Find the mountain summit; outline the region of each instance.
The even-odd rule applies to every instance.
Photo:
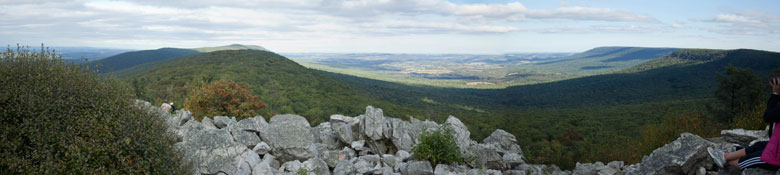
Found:
[[[201,52],[210,52],[226,50],[253,50],[270,51],[263,47],[254,45],[231,44],[231,45],[212,47],[206,47],[194,48],[191,50],[195,50]]]

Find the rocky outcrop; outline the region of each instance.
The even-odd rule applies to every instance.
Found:
[[[264,174],[320,174],[331,175],[374,174],[392,175],[427,174],[481,175],[506,174],[512,175],[545,174],[611,175],[652,174],[774,174],[778,172],[755,169],[740,170],[732,168],[719,169],[708,157],[706,147],[712,147],[734,151],[734,144],[747,145],[758,140],[766,140],[766,133],[762,131],[738,130],[723,130],[722,137],[705,139],[692,134],[684,133],[678,139],[655,150],[651,154],[644,157],[641,163],[626,165],[621,161],[586,163],[577,163],[574,171],[564,171],[554,165],[526,164],[522,150],[515,136],[503,130],[496,130],[481,143],[471,140],[468,128],[456,117],[450,115],[443,124],[412,118],[408,121],[384,116],[382,109],[367,106],[365,114],[355,117],[332,115],[329,121],[312,128],[304,117],[295,115],[278,115],[271,117],[268,123],[262,116],[238,120],[234,117],[219,116],[196,121],[189,111],[180,110],[168,115],[147,102],[137,101],[138,106],[156,113],[165,118],[169,132],[177,136],[179,142],[175,145],[183,150],[186,160],[192,161],[197,174],[259,175]],[[470,159],[467,163],[448,165],[442,164],[434,165],[427,161],[415,159],[411,152],[418,142],[417,137],[427,130],[449,128],[461,153]]]

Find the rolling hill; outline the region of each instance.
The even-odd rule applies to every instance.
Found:
[[[99,66],[99,73],[105,73],[118,71],[126,69],[137,65],[177,58],[192,55],[199,54],[200,52],[193,50],[189,49],[167,48],[160,48],[162,49],[151,50],[147,50],[128,52],[113,56],[103,59],[87,63],[90,67]]]
[[[121,78],[136,85],[137,89],[142,89],[141,98],[152,101],[159,99],[172,101],[176,104],[184,104],[185,99],[190,95],[192,90],[201,86],[201,84],[220,79],[227,79],[239,82],[244,82],[250,85],[252,93],[260,96],[266,105],[265,114],[274,113],[292,113],[301,115],[306,117],[315,124],[328,120],[329,115],[334,114],[356,115],[364,112],[366,106],[371,105],[387,109],[389,116],[404,116],[400,114],[410,113],[410,109],[402,108],[397,105],[381,101],[375,97],[357,90],[325,74],[304,67],[284,57],[271,52],[255,50],[227,50],[199,54],[181,58],[155,65],[144,65],[150,67],[135,67],[128,70],[136,73],[124,75]],[[132,69],[143,69],[143,71],[132,71]]]
[[[200,52],[210,52],[226,50],[251,50],[270,51],[263,47],[254,45],[231,44],[226,46],[208,47],[207,47],[196,48],[192,49]]]
[[[128,52],[113,56],[100,60],[89,62],[88,65],[93,66],[100,66],[100,73],[118,72],[135,66],[146,64],[148,64],[140,67],[151,67],[156,64],[160,64],[183,57],[203,53],[227,50],[254,50],[269,51],[261,46],[248,45],[232,44],[232,45],[213,47],[205,47],[189,49],[173,48],[162,48],[154,50],[147,50]],[[121,74],[129,74],[133,72],[122,72]]]

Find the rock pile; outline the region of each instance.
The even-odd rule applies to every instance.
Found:
[[[742,171],[731,168],[718,169],[708,157],[706,147],[714,147],[734,151],[734,144],[745,145],[756,140],[767,139],[764,131],[722,130],[722,137],[706,139],[685,132],[675,141],[655,150],[638,164],[626,165],[622,161],[586,163],[578,163],[573,171],[564,171],[553,165],[528,164],[524,161],[522,149],[516,142],[515,136],[500,129],[495,131],[480,143],[470,139],[470,132],[460,120],[451,116],[442,124],[412,118],[408,121],[383,116],[382,109],[368,106],[364,115],[355,116],[331,115],[329,121],[314,127],[303,117],[296,115],[275,115],[267,123],[264,117],[259,116],[238,121],[233,117],[218,116],[204,119],[200,122],[194,120],[190,111],[179,110],[172,115],[160,111],[147,102],[137,101],[139,106],[158,113],[166,119],[169,129],[179,140],[176,146],[183,149],[186,159],[194,161],[197,174],[255,175],[278,174],[344,175],[349,174],[414,175],[484,175],[508,174],[513,175],[546,174],[606,175],[637,174],[773,174],[777,173],[756,169]],[[426,130],[449,127],[463,156],[473,158],[469,163],[448,165],[443,164],[433,165],[429,162],[413,159],[412,150],[418,142],[417,138]]]

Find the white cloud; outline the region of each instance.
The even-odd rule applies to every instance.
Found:
[[[720,14],[710,19],[702,20],[698,20],[700,21],[712,23],[719,23],[724,25],[717,26],[703,27],[704,30],[722,34],[735,35],[755,35],[776,34],[780,34],[780,15],[756,10],[738,10],[740,11],[727,10],[728,14]]]

